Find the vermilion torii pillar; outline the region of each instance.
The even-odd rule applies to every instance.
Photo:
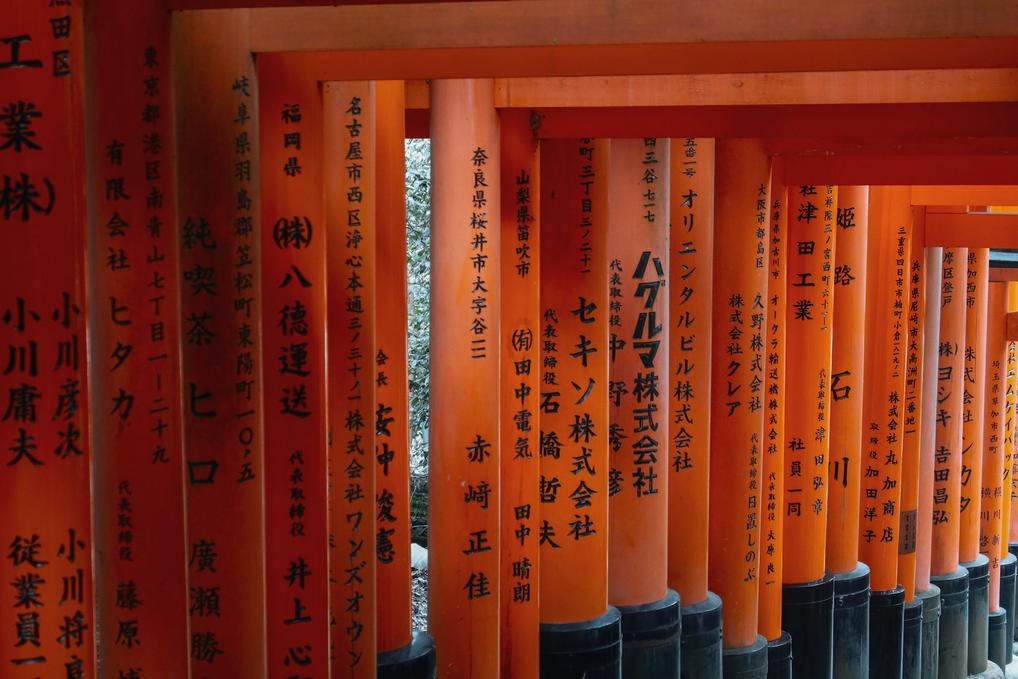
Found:
[[[1013,555],[1018,551],[1018,544],[1011,542],[1018,537],[1018,525],[1016,525],[1015,481],[1018,458],[1015,454],[1015,406],[1018,383],[1018,358],[1015,341],[1008,340],[1006,346],[1007,355],[1005,383],[1004,428],[1004,479],[1003,483],[1004,493],[1002,512],[1003,516],[1002,538],[1008,545],[1008,552]],[[1010,313],[1018,311],[1018,282],[1007,282],[1007,311]],[[1012,611],[1010,625],[1015,626],[1015,611]]]
[[[668,585],[679,594],[682,606],[681,664],[683,677],[717,679],[721,676],[721,599],[708,590],[708,552],[711,318],[714,206],[714,140],[706,138],[676,138],[671,140],[670,211],[670,281],[666,289],[669,299],[669,350],[670,380],[666,380],[670,401],[668,495]]]
[[[82,85],[84,78],[82,2],[71,2],[52,7],[45,3],[18,3],[6,7],[0,63],[0,120],[6,133],[0,139],[0,181],[9,198],[0,201],[0,242],[5,257],[0,272],[0,340],[4,359],[0,380],[0,436],[3,446],[0,516],[4,516],[0,578],[6,589],[0,612],[0,665],[5,678],[26,679],[42,676],[95,676],[90,481],[92,450],[89,423],[90,400],[86,372],[86,246],[85,215],[81,208],[86,179]],[[10,198],[12,189],[32,198],[21,204]]]
[[[963,415],[965,326],[967,263],[967,248],[945,248],[942,279],[935,459],[933,504],[932,581],[941,591],[941,610],[938,663],[940,676],[963,676],[967,675],[968,603],[968,572],[959,566],[962,419]]]
[[[868,658],[858,650],[869,646],[869,567],[858,561],[859,529],[859,508],[863,403],[863,383],[867,288],[867,238],[869,226],[869,190],[867,186],[839,186],[836,224],[837,238],[834,272],[834,325],[830,391],[830,457],[829,466],[826,569],[835,577],[834,640],[834,663],[836,676],[863,676]]]
[[[904,589],[899,586],[897,574],[899,514],[906,358],[909,255],[908,236],[911,224],[911,210],[908,187],[881,187],[870,188],[867,298],[866,357],[863,381],[863,411],[861,477],[860,559],[871,568],[869,671],[870,676],[899,677],[902,665]]]
[[[307,77],[282,55],[261,55],[258,59],[260,135],[262,302],[267,317],[262,327],[266,367],[263,380],[264,401],[267,627],[268,677],[281,679],[299,671],[303,676],[319,679],[329,676],[329,648],[327,496],[325,343],[326,295],[326,225],[322,177],[322,100],[319,85]]]
[[[710,499],[709,585],[724,601],[724,644],[723,669],[726,676],[765,677],[767,672],[767,640],[757,633],[760,568],[760,473],[763,455],[765,354],[766,347],[767,239],[769,220],[769,164],[766,152],[758,139],[736,139],[716,141],[715,244],[712,317]]]
[[[498,676],[500,661],[499,634],[500,573],[499,474],[502,452],[499,439],[500,227],[500,176],[499,133],[491,80],[437,80],[431,82],[432,190],[432,265],[431,362],[439,368],[431,373],[431,411],[429,490],[430,498],[429,625],[436,642],[438,675],[444,677]]]
[[[189,638],[187,626],[187,571],[214,571],[221,547],[203,535],[185,536],[181,412],[208,413],[208,402],[199,385],[180,385],[180,341],[192,328],[180,328],[178,284],[190,295],[211,296],[217,293],[216,281],[206,269],[179,276],[175,184],[176,180],[169,16],[159,2],[140,7],[121,0],[105,0],[89,4],[84,27],[89,39],[90,73],[89,186],[88,203],[92,257],[91,362],[95,376],[91,396],[95,409],[93,443],[100,452],[93,468],[97,616],[99,666],[109,675],[131,673],[188,676],[190,656],[209,668],[222,651],[219,638],[198,626]],[[73,649],[80,646],[83,619],[78,619],[66,638]],[[84,542],[73,537],[68,549],[85,550]],[[207,479],[208,466],[193,470],[199,480]]]
[[[541,261],[557,263],[541,269],[541,464],[540,495],[541,671],[549,676],[576,677],[590,676],[619,677],[621,673],[621,632],[619,611],[608,605],[609,385],[609,298],[607,245],[609,141],[576,140],[541,143],[541,216],[545,224],[561,225],[541,233]]]
[[[539,419],[541,310],[540,303],[540,157],[538,143],[530,128],[529,113],[523,110],[503,110],[500,115],[501,151],[502,286],[501,307],[501,441],[503,453],[501,464],[502,547],[501,590],[501,679],[525,679],[539,675],[539,537],[541,428]]]
[[[786,335],[786,351],[797,359],[786,371],[786,403],[799,404],[785,412],[785,443],[786,447],[784,503],[783,623],[793,639],[793,675],[823,678],[832,676],[834,580],[825,573],[829,432],[830,427],[831,359],[834,318],[833,289],[837,187],[804,185],[789,188]]]
[[[670,143],[669,139],[612,139],[608,176],[610,200],[608,227],[609,275],[609,374],[610,452],[609,517],[609,600],[622,614],[623,646],[623,673],[627,676],[679,677],[679,595],[667,586],[668,494],[668,423],[667,390],[669,309],[666,284],[669,270],[669,219]]]

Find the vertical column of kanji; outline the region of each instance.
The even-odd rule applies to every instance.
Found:
[[[431,412],[429,491],[430,498],[429,627],[436,640],[439,677],[499,677],[499,634],[500,569],[499,476],[501,454],[499,437],[500,277],[500,173],[498,121],[493,102],[492,80],[437,80],[431,86],[432,178],[432,300],[431,323]]]
[[[935,456],[931,581],[941,589],[941,616],[938,663],[941,676],[961,676],[967,673],[967,656],[968,618],[967,613],[968,575],[966,570],[959,567],[961,462],[964,378],[964,363],[967,260],[967,248],[946,248],[944,252],[941,300],[941,314]]]
[[[834,664],[850,675],[865,674],[865,659],[857,650],[860,644],[868,644],[869,614],[869,566],[858,562],[860,474],[863,391],[862,385],[866,313],[867,249],[869,190],[867,186],[843,186],[839,188],[837,211],[837,245],[834,274],[834,326],[831,375],[830,444],[826,568],[835,577],[834,642]]]
[[[769,158],[758,139],[717,140],[716,151],[714,276],[713,280],[711,390],[709,587],[724,601],[724,666],[726,672],[748,671],[751,676],[766,675],[767,641],[757,634],[760,545],[760,457],[763,451],[767,273],[767,237],[769,222]]]
[[[902,433],[903,395],[905,389],[908,291],[907,284],[910,258],[908,237],[912,221],[908,187],[871,187],[869,205],[865,361],[862,385],[863,399],[861,479],[860,536],[859,559],[871,568],[869,661],[870,673],[875,676],[895,676],[902,663],[903,644],[902,637],[904,590],[898,586],[897,565],[900,484],[903,443]]]
[[[668,419],[664,402],[667,397],[668,317],[667,297],[670,140],[647,138],[612,140],[610,155],[608,244],[610,286],[621,293],[610,300],[609,330],[611,350],[609,360],[611,476],[619,481],[610,489],[609,522],[609,602],[620,610],[626,634],[623,650],[623,673],[638,676],[656,672],[661,677],[678,676],[680,607],[678,595],[667,587],[667,477],[668,459],[663,452],[668,436]]]
[[[376,672],[376,534],[375,465],[372,457],[377,429],[388,425],[384,414],[376,415],[374,369],[375,337],[376,129],[377,105],[373,81],[326,83],[323,87],[323,122],[328,316],[327,327],[329,508],[331,677],[374,677]],[[378,512],[384,515],[388,508],[383,503]]]
[[[794,674],[827,678],[831,673],[832,651],[833,579],[825,576],[825,555],[830,411],[834,263],[837,187],[804,185],[789,188],[788,227],[787,331],[786,342],[788,354],[797,358],[786,374],[786,401],[802,406],[786,410],[785,427],[786,448],[784,506],[783,621],[792,638]]]
[[[502,357],[500,361],[501,435],[502,451],[500,489],[502,518],[501,618],[502,632],[501,669],[504,679],[527,679],[539,675],[538,523],[540,471],[540,425],[538,421],[539,370],[540,290],[540,258],[539,215],[540,173],[538,144],[532,133],[527,111],[506,109],[500,115],[501,151],[501,242],[503,267],[501,274],[501,337]]]
[[[708,497],[710,413],[711,300],[713,259],[714,175],[714,140],[709,138],[671,139],[669,286],[669,369],[671,377],[661,387],[668,390],[670,407],[669,430],[669,455],[668,585],[679,593],[682,605],[683,631],[681,660],[684,672],[701,671],[710,678],[721,673],[721,599],[707,589],[708,549]]]
[[[986,372],[984,404],[985,414],[981,500],[979,550],[988,560],[990,569],[988,605],[990,616],[1003,609],[1000,595],[1001,589],[1002,534],[1004,461],[1003,454],[1003,416],[1006,387],[1006,335],[1004,318],[1007,312],[1006,282],[993,282],[988,284],[986,338],[985,350]]]
[[[181,269],[184,279],[181,303],[183,384],[185,389],[184,440],[186,462],[187,524],[190,545],[215,545],[215,569],[201,568],[197,559],[188,568],[192,676],[264,676],[266,667],[264,648],[264,527],[261,432],[259,313],[256,216],[257,149],[254,64],[247,48],[244,17],[215,12],[188,12],[174,16],[174,61],[177,122]],[[220,47],[215,60],[189,46],[206,40]]]
[[[321,158],[322,148],[322,100],[318,84],[281,55],[262,55],[257,59],[262,228],[262,303],[266,317],[262,325],[263,350],[268,362],[263,376],[265,473],[267,645],[269,677],[328,677],[329,668],[329,636],[326,477],[326,424],[325,347],[326,289],[325,266],[326,241]],[[362,574],[342,572],[344,579]],[[360,560],[371,558],[366,550]]]
[[[541,144],[541,215],[545,223],[557,226],[543,231],[541,241],[541,392],[540,396],[541,458],[539,543],[541,548],[541,671],[549,676],[620,672],[621,662],[620,612],[607,604],[609,459],[608,372],[609,272],[607,254],[607,169],[610,141],[548,141]],[[611,488],[619,487],[623,481],[612,476]]]
[[[791,673],[791,636],[782,629],[783,521],[784,465],[785,376],[786,364],[785,348],[787,264],[787,190],[783,174],[783,163],[779,157],[772,161],[770,205],[770,228],[766,330],[767,347],[766,406],[764,433],[766,446],[761,475],[763,479],[761,533],[762,550],[759,604],[759,631],[768,641],[769,665],[783,677]]]
[[[1005,461],[1004,534],[1010,542],[1013,537],[1017,547],[1013,550],[1018,552],[1018,507],[1015,480],[1018,469],[1018,455],[1015,455],[1015,411],[1018,398],[1018,343],[1008,340],[1007,345],[1007,382],[1004,419],[1005,425],[1005,434],[1004,451]],[[1018,311],[1018,282],[1007,282],[1007,309],[1009,313]]]
[[[199,544],[191,555],[185,554],[185,534],[181,416],[179,303],[175,202],[175,149],[171,99],[169,15],[159,2],[140,7],[124,0],[100,0],[87,8],[91,97],[89,212],[93,277],[92,336],[94,443],[99,452],[94,466],[96,549],[97,628],[103,630],[98,643],[99,664],[109,676],[140,677],[160,675],[188,676],[188,640],[186,570],[188,556],[204,569],[217,569],[215,545]],[[185,282],[203,296],[214,287],[214,281],[202,276]],[[215,654],[215,647],[197,650]]]
[[[2,519],[0,579],[5,588],[0,624],[0,666],[5,677],[24,679],[42,676],[95,678],[93,655],[93,608],[89,479],[90,459],[85,344],[86,328],[85,305],[84,152],[82,96],[83,60],[82,2],[7,4],[0,34],[0,162],[0,310],[0,340],[4,348],[0,386],[4,398],[0,427],[5,455],[0,478],[0,515]]]

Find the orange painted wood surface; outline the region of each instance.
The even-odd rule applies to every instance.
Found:
[[[306,78],[286,56],[264,55],[257,59],[260,161],[262,284],[262,304],[270,318],[261,326],[266,367],[263,378],[265,471],[267,643],[269,678],[282,679],[294,674],[319,679],[329,676],[328,544],[325,356],[326,352],[326,224],[322,177],[322,97],[318,84]],[[343,574],[344,578],[365,577],[357,571]]]
[[[711,327],[714,202],[714,139],[676,138],[671,140],[670,189],[670,282],[667,288],[669,310],[669,360],[670,380],[666,380],[670,405],[668,494],[669,513],[668,550],[668,585],[679,593],[683,607],[700,603],[707,598],[708,571],[710,392]]]
[[[606,613],[608,600],[609,391],[608,387],[609,319],[607,237],[609,140],[546,141],[541,144],[541,215],[544,223],[563,226],[545,229],[541,235],[541,259],[558,263],[541,271],[541,325],[541,507],[539,542],[541,549],[541,594],[540,611],[541,623],[568,623],[594,619]]]
[[[831,364],[833,342],[836,217],[839,190],[833,186],[798,185],[788,188],[786,348],[788,355],[797,357],[788,366],[785,379],[786,401],[801,406],[785,410],[784,550],[783,582],[788,583],[806,583],[824,578],[827,527],[831,397],[835,389],[850,388],[850,384],[834,383]]]
[[[539,411],[541,386],[540,353],[541,308],[540,291],[540,156],[538,143],[531,133],[528,117],[524,111],[500,112],[501,173],[501,245],[502,251],[500,328],[501,344],[500,373],[501,443],[502,451],[500,490],[502,512],[501,625],[501,678],[506,679],[526,679],[539,674],[539,564],[540,468],[542,445]]]
[[[377,430],[386,428],[386,413],[377,411],[374,380],[376,287],[375,270],[377,148],[376,144],[378,100],[374,81],[326,83],[322,84],[325,208],[326,273],[328,313],[326,323],[327,350],[329,546],[330,655],[331,677],[374,678],[376,671],[376,520],[387,515],[388,501],[376,495],[374,454]]]
[[[432,267],[431,364],[445,369],[432,371],[430,386],[431,410],[429,510],[429,628],[436,642],[439,677],[498,676],[500,660],[499,635],[500,572],[499,509],[499,476],[502,454],[499,438],[499,336],[501,229],[499,130],[490,80],[432,80]]]
[[[767,270],[767,240],[769,220],[769,160],[759,140],[728,140],[716,142],[715,246],[712,319],[710,501],[709,587],[724,601],[724,646],[741,647],[753,644],[757,638],[760,553],[760,457],[763,453],[766,320]]]
[[[979,552],[987,556],[990,568],[989,603],[991,611],[1000,610],[1000,561],[1002,557],[1002,544],[1006,550],[1006,540],[1002,534],[1004,523],[1004,457],[1003,442],[1007,371],[1007,342],[1004,330],[1004,318],[1007,311],[1007,283],[989,283],[987,294],[987,314],[985,354],[986,358],[985,405],[986,417],[982,450],[983,459],[980,518]]]
[[[619,606],[634,606],[662,600],[667,591],[668,487],[668,460],[664,450],[668,440],[668,417],[661,386],[667,385],[669,311],[666,290],[669,267],[669,233],[670,139],[643,138],[611,140],[608,181],[610,198],[608,227],[609,275],[609,439],[610,443],[609,524],[609,603]]]
[[[855,568],[858,562],[860,478],[861,462],[864,354],[865,342],[869,190],[867,186],[843,186],[839,188],[836,222],[837,242],[834,271],[834,325],[831,376],[830,425],[827,543],[827,571],[834,573],[845,573]]]
[[[1010,340],[1007,344],[1007,386],[1005,394],[1004,431],[1004,467],[1005,471],[1004,484],[1005,492],[1004,496],[1003,513],[1005,524],[1003,531],[1004,537],[1001,554],[1002,558],[1006,557],[1009,542],[1018,537],[1018,503],[1016,497],[1015,479],[1018,475],[1015,468],[1018,463],[1018,457],[1015,453],[1016,416],[1016,400],[1018,400],[1018,345]],[[1007,305],[1008,313],[1018,311],[1018,282],[1009,282],[1007,289]]]
[[[960,513],[961,523],[959,549],[959,559],[963,562],[975,561],[979,553],[979,516],[981,504],[985,411],[988,264],[990,251],[985,248],[969,248],[968,253],[968,265],[966,289],[966,326],[964,360],[963,423]]]
[[[996,248],[1014,249],[1018,244],[1018,215],[1003,213],[931,213],[927,217],[928,241],[933,244],[951,247]]]
[[[90,392],[87,378],[86,313],[85,149],[82,86],[84,76],[82,2],[68,2],[56,8],[42,3],[7,3],[0,35],[0,124],[0,246],[5,256],[0,272],[0,337],[4,354],[0,391],[4,395],[0,429],[4,452],[0,476],[0,516],[4,517],[0,579],[6,587],[0,614],[0,666],[5,677],[27,679],[43,676],[95,677],[92,558],[93,539],[90,518],[90,470],[93,448],[89,431]]]
[[[119,0],[104,0],[87,6],[85,23],[90,39],[89,220],[93,226],[91,244],[94,305],[90,340],[95,377],[92,396],[96,405],[93,440],[97,452],[93,473],[95,502],[97,628],[97,661],[104,673],[163,673],[186,677],[192,655],[207,664],[220,652],[215,637],[188,635],[187,571],[214,570],[220,548],[199,535],[185,536],[182,442],[182,409],[207,410],[198,393],[184,392],[180,383],[180,349],[183,333],[178,306],[178,286],[207,291],[208,278],[179,273],[175,184],[176,177],[169,16],[156,2],[140,8]]]

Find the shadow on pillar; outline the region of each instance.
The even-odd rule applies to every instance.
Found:
[[[884,679],[898,679],[902,676],[904,627],[904,588],[898,585],[895,589],[871,593],[870,608],[870,632],[871,636],[869,676]]]
[[[969,675],[978,675],[987,669],[988,651],[989,581],[989,559],[981,553],[976,560],[961,564],[968,572],[968,656],[967,663]]]
[[[904,606],[903,623],[902,679],[921,679],[923,627],[923,600],[917,596],[913,601]]]
[[[722,602],[716,594],[708,592],[706,599],[700,603],[682,607],[681,612],[681,679],[722,679]]]
[[[803,584],[787,584],[783,586],[782,609],[783,625],[791,637],[793,650],[793,674],[794,678],[833,679],[833,629],[834,577],[828,574],[823,579]]]
[[[766,679],[768,672],[768,644],[764,637],[758,635],[756,641],[751,645],[746,647],[723,649],[723,679]]]
[[[783,631],[779,638],[768,642],[768,668],[767,679],[792,679],[792,641],[790,635]]]
[[[540,675],[542,679],[621,679],[622,659],[621,614],[615,607],[609,606],[605,614],[592,620],[574,623],[548,624],[542,623],[540,627]]]
[[[870,664],[870,568],[862,563],[858,563],[856,568],[848,572],[834,574],[833,649],[833,675],[835,679],[860,679],[867,676],[866,669]]]
[[[1012,645],[1009,641],[1007,634],[1007,613],[1005,609],[999,607],[997,610],[989,613],[988,620],[988,657],[990,661],[1000,667],[1006,667],[1008,663],[1007,656],[1007,649]]]
[[[917,592],[916,599],[922,602],[922,635],[920,652],[921,656],[921,679],[938,679],[939,659],[939,627],[941,612],[940,589],[932,583],[925,592]]]
[[[647,604],[632,606],[617,606],[621,616],[622,653],[622,675],[624,679],[640,679],[646,677],[665,679],[680,679],[680,659],[681,609],[679,595],[670,588],[661,600]]]
[[[1018,558],[1015,554],[1018,549],[1018,544],[1013,544],[1009,546],[1010,553],[1000,562],[1000,604],[1007,612],[1007,621],[1008,639],[1013,639],[1015,635],[1015,618],[1016,600],[1016,591],[1018,583]],[[1014,658],[1013,652],[1007,652],[1007,663],[1010,664]]]
[[[414,630],[411,642],[404,647],[391,651],[379,653],[377,661],[377,679],[434,679],[436,672],[435,643],[427,632]]]
[[[960,566],[954,573],[931,577],[931,582],[940,589],[940,606],[941,612],[939,630],[938,657],[938,676],[943,679],[958,679],[968,676],[968,571]]]

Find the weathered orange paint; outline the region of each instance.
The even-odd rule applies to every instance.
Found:
[[[541,143],[541,216],[544,223],[563,226],[545,229],[541,235],[541,260],[557,262],[541,270],[541,433],[541,504],[539,542],[541,549],[541,592],[540,611],[541,623],[567,623],[594,619],[606,613],[608,600],[609,392],[608,388],[609,320],[607,237],[609,140],[550,141]],[[585,434],[588,420],[593,433],[588,440]],[[584,356],[582,350],[597,350]],[[581,504],[577,498],[588,495]],[[573,473],[579,461],[580,471]]]
[[[759,476],[764,445],[764,369],[767,314],[767,232],[769,221],[769,159],[759,139],[720,140],[716,144],[715,244],[712,318],[710,500],[709,586],[724,602],[724,647],[746,647],[757,639],[760,547],[759,508],[761,494]],[[733,334],[739,337],[737,349],[729,345]]]
[[[812,583],[824,577],[828,503],[828,466],[830,439],[830,407],[832,390],[845,387],[832,381],[831,359],[834,321],[835,228],[838,192],[835,186],[800,185],[788,189],[786,352],[796,360],[786,369],[785,384],[786,401],[800,405],[786,410],[785,429],[784,550],[783,583]]]
[[[963,562],[975,561],[979,553],[979,522],[985,418],[984,409],[986,371],[987,301],[989,254],[988,248],[969,248],[968,253],[968,264],[966,290],[966,324],[964,362],[962,465],[961,479],[959,560]]]
[[[429,486],[429,629],[436,642],[438,674],[444,678],[498,676],[500,662],[499,615],[500,594],[499,479],[502,455],[499,437],[500,236],[500,172],[499,131],[490,80],[432,80],[432,267],[431,362],[443,368],[432,372],[430,385],[431,417]],[[482,486],[490,490],[490,505],[473,500]]]
[[[326,346],[326,225],[322,171],[322,100],[319,85],[309,79],[284,55],[261,55],[257,61],[260,154],[262,305],[271,316],[261,325],[267,368],[263,376],[265,469],[267,646],[270,679],[290,677],[299,666],[301,675],[319,679],[329,676],[329,661],[327,457]]]
[[[990,569],[989,599],[991,611],[1000,610],[1000,561],[1002,557],[1002,544],[1006,550],[1007,541],[1002,534],[1003,527],[1004,479],[1004,423],[1003,419],[1006,399],[1007,357],[1007,343],[1004,330],[1004,318],[1007,311],[1007,283],[989,283],[988,293],[985,355],[986,365],[985,400],[986,425],[984,431],[982,482],[981,494],[979,551],[988,557]]]
[[[609,603],[620,607],[651,603],[662,599],[667,592],[668,484],[668,462],[664,450],[668,440],[668,418],[662,386],[667,384],[669,311],[666,290],[669,257],[668,220],[669,211],[670,139],[612,139],[608,175],[610,201],[608,225],[609,293],[610,476],[617,481],[609,486]]]
[[[500,113],[501,170],[502,286],[500,330],[501,342],[500,374],[502,463],[501,468],[502,543],[501,593],[501,678],[506,679],[527,679],[539,675],[539,537],[541,428],[539,416],[540,394],[540,342],[541,316],[540,283],[540,157],[538,144],[530,129],[529,117],[524,111],[504,111]]]
[[[868,211],[869,205],[869,190],[867,186],[841,186],[838,192],[837,219],[837,242],[834,273],[834,327],[831,369],[830,435],[826,569],[832,573],[846,573],[856,568],[858,561],[859,529],[859,509],[863,404],[863,385],[866,309]]]
[[[1018,474],[1018,455],[1015,451],[1016,421],[1016,394],[1018,394],[1018,348],[1013,340],[1007,344],[1007,365],[1004,422],[1004,492],[1003,515],[1004,524],[1001,557],[1006,557],[1009,542],[1018,536],[1018,504],[1015,497],[1015,479]],[[1018,282],[1009,282],[1007,289],[1007,309],[1009,313],[1018,311]]]
[[[711,304],[713,257],[714,189],[714,140],[702,138],[677,138],[671,140],[670,207],[670,282],[667,288],[669,311],[669,367],[671,379],[666,381],[670,405],[668,494],[669,512],[668,551],[668,585],[679,593],[683,607],[706,600],[708,575],[708,500],[710,413]]]

